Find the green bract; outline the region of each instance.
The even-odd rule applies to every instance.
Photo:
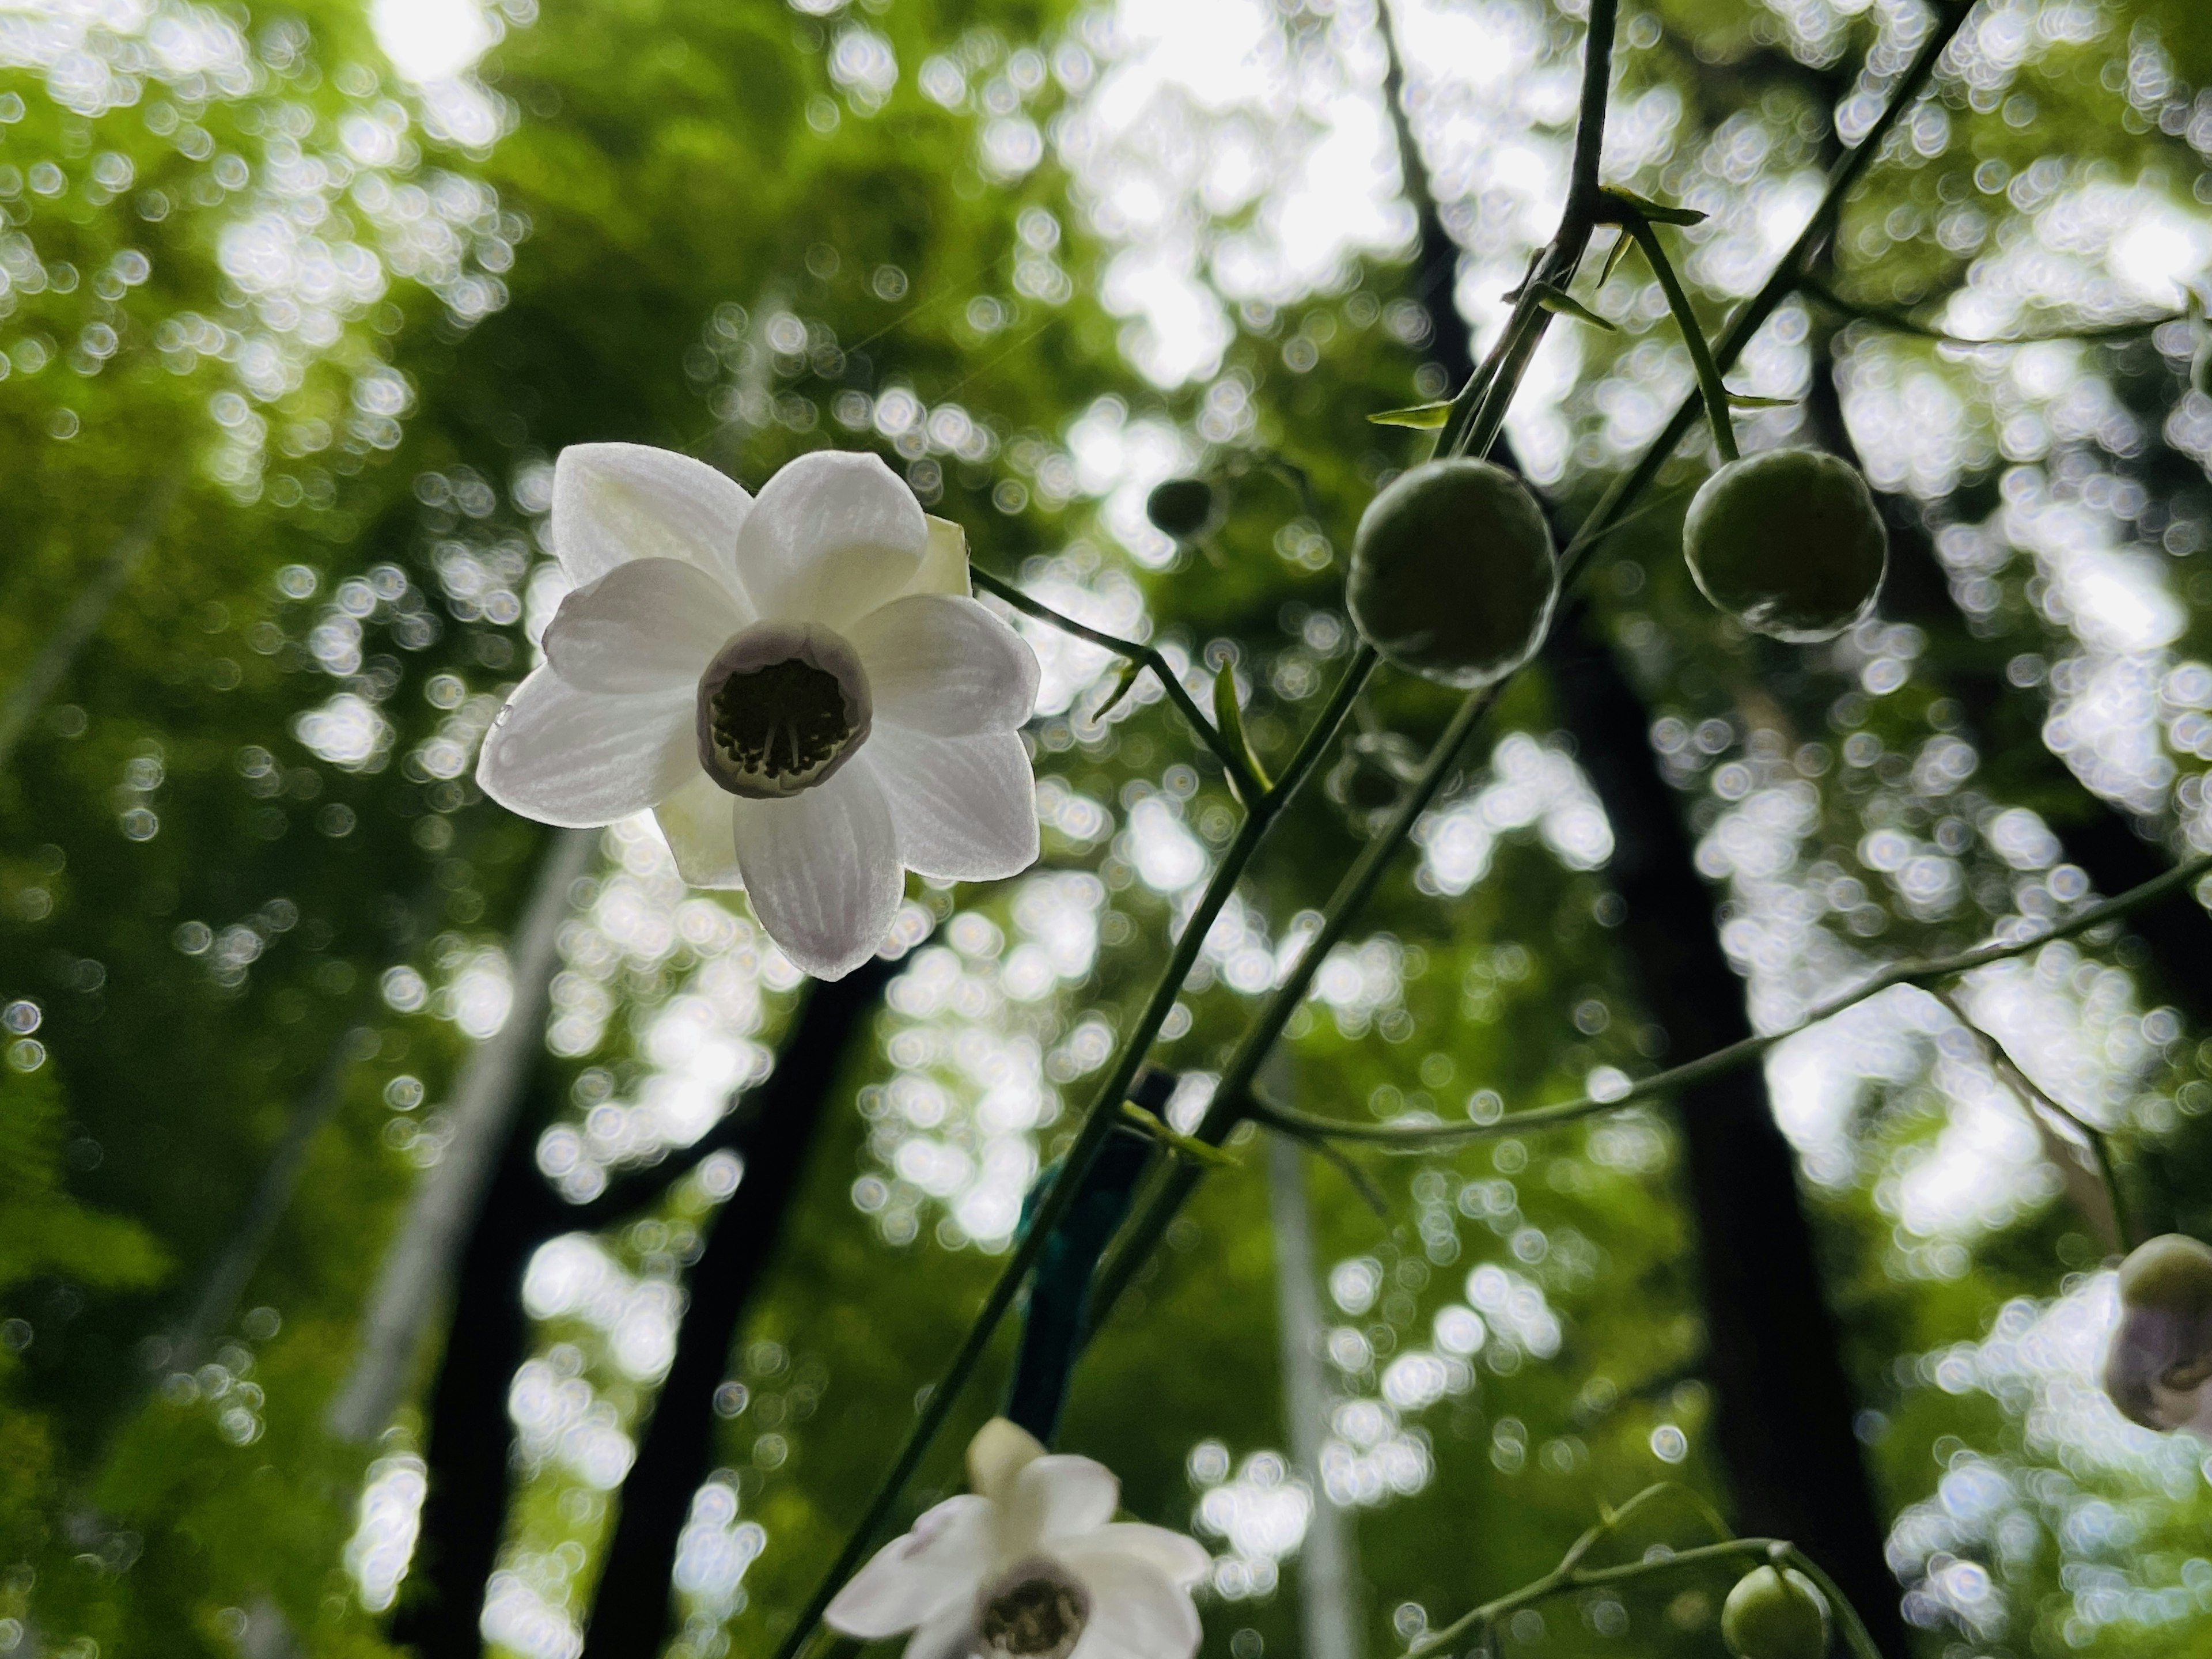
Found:
[[[1830,1640],[1830,1615],[1825,1598],[1814,1583],[1798,1571],[1766,1565],[1757,1568],[1740,1580],[1729,1595],[1722,1613],[1722,1632],[1727,1650],[1737,1659],[1824,1659]]]
[[[1182,544],[1202,541],[1218,527],[1224,514],[1218,494],[1206,480],[1195,477],[1171,477],[1157,485],[1148,495],[1145,511],[1153,526]]]
[[[1834,638],[1863,616],[1875,598],[1887,565],[1887,537],[1870,492],[1858,471],[1838,457],[1811,450],[1784,448],[1723,465],[1697,492],[1684,524],[1685,552],[1692,574],[1706,597],[1750,629],[1791,642],[1811,643]]]
[[[2174,1314],[2212,1313],[2212,1247],[2185,1235],[2169,1234],[2151,1239],[2134,1250],[2118,1269],[2118,1287],[2123,1304],[2132,1309],[2154,1309]]]
[[[1541,510],[1518,477],[1486,461],[1455,458],[1418,466],[1389,484],[1370,502],[1357,529],[1347,586],[1347,607],[1362,635],[1392,664],[1445,684],[1472,689],[1498,680],[1529,659],[1540,642],[1558,594],[1559,578],[1553,544]]]

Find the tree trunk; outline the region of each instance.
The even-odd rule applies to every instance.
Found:
[[[672,1577],[679,1535],[694,1494],[709,1470],[715,1422],[712,1396],[723,1381],[744,1311],[769,1266],[786,1216],[799,1193],[806,1155],[854,1033],[864,1027],[892,972],[891,965],[878,957],[841,981],[814,986],[785,1041],[775,1072],[737,1109],[747,1115],[733,1144],[744,1163],[740,1184],[717,1218],[690,1279],[690,1297],[673,1360],[620,1498],[619,1515],[590,1618],[582,1659],[649,1659],[661,1651],[670,1626]]]

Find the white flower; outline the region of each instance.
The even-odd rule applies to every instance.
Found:
[[[590,828],[652,808],[687,883],[746,890],[761,926],[800,969],[822,978],[842,977],[879,947],[902,901],[904,869],[948,879],[992,879],[1017,873],[1038,856],[1033,775],[1018,729],[1032,712],[1039,669],[1026,643],[969,596],[964,537],[957,526],[927,517],[909,489],[876,456],[817,451],[787,464],[754,497],[716,470],[673,452],[605,443],[567,448],[556,465],[551,530],[557,555],[574,586],[544,633],[547,661],[519,686],[484,744],[477,777],[487,793],[519,813],[548,823]]]
[[[1210,1565],[1207,1551],[1187,1536],[1144,1523],[1114,1522],[1119,1482],[1103,1466],[1081,1456],[1048,1455],[1028,1433],[1001,1418],[987,1425],[968,1449],[971,1494],[951,1498],[920,1516],[911,1532],[884,1548],[838,1593],[824,1617],[839,1632],[870,1641],[912,1630],[904,1659],[1188,1659],[1202,1635],[1190,1592]]]

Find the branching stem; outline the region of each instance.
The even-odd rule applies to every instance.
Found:
[[[2207,854],[2020,940],[1988,944],[1940,959],[1899,961],[1861,984],[1819,1005],[1787,1027],[1749,1037],[1647,1078],[1605,1099],[1589,1096],[1504,1115],[1489,1123],[1343,1123],[1261,1100],[1248,1091],[1242,1113],[1291,1133],[1412,1152],[1442,1145],[1522,1133],[1633,1107],[1672,1096],[1750,1064],[1773,1047],[1899,984],[1929,988],[1937,982],[1990,964],[2031,954],[2052,941],[2089,932],[2212,875],[2212,854]],[[2098,1133],[2054,1102],[2052,1106],[2099,1143]]]
[[[1197,702],[1159,651],[1152,646],[1109,634],[1055,611],[1011,583],[981,568],[970,567],[974,584],[1025,615],[1108,651],[1152,673],[1170,699],[1231,775],[1241,800],[1255,800],[1264,791],[1243,753],[1202,714]]]

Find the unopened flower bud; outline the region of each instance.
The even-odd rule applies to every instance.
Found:
[[[1560,580],[1553,542],[1541,510],[1518,477],[1486,461],[1461,458],[1423,464],[1391,483],[1370,502],[1356,532],[1347,586],[1347,606],[1362,635],[1388,661],[1425,678],[1464,690],[1492,684],[1523,665],[1540,646],[1557,597]]]
[[[2149,1240],[2130,1255],[2118,1271],[2121,1316],[2107,1353],[2104,1377],[2105,1389],[2124,1415],[2142,1426],[2161,1430],[2191,1427],[2212,1435],[2212,1248],[2186,1236],[2170,1234]]]
[[[1808,1577],[1796,1570],[1762,1565],[1741,1578],[1725,1600],[1721,1622],[1723,1642],[1734,1659],[1823,1659],[1830,1641],[1830,1613],[1825,1597]]]
[[[1046,1453],[1043,1446],[1032,1435],[1006,1418],[995,1417],[988,1420],[972,1438],[965,1455],[970,1491],[994,1500],[1010,1490],[1021,1470]]]
[[[1145,512],[1154,526],[1182,545],[1202,542],[1218,527],[1226,512],[1219,492],[1206,480],[1197,477],[1170,477],[1155,487],[1147,496]]]
[[[1324,779],[1325,793],[1343,811],[1354,830],[1362,836],[1371,834],[1395,809],[1420,769],[1423,751],[1409,739],[1396,732],[1358,733],[1346,742],[1342,757]]]
[[[1887,567],[1887,535],[1871,494],[1858,470],[1835,456],[1804,448],[1766,452],[1729,463],[1711,475],[1694,496],[1684,524],[1684,550],[1692,575],[1708,599],[1751,630],[1791,642],[1811,643],[1834,638],[1858,621],[1874,604]]]

